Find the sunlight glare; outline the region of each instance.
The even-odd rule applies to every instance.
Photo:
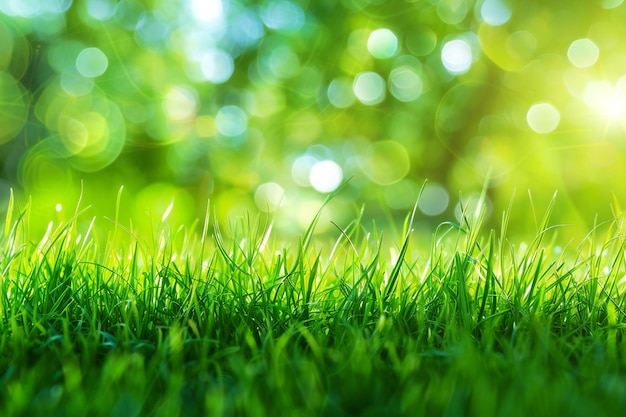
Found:
[[[340,185],[343,178],[343,172],[340,166],[335,162],[331,160],[325,160],[315,163],[311,169],[309,179],[312,187],[316,190],[323,193],[328,193],[333,191]]]
[[[190,7],[192,13],[199,21],[207,23],[212,23],[219,22],[223,18],[224,12],[224,8],[222,0],[192,0]]]
[[[471,47],[469,43],[461,39],[456,39],[446,43],[443,47],[441,54],[442,62],[447,71],[454,75],[460,75],[466,73],[470,69],[473,60]]]
[[[622,77],[616,86],[612,86],[608,81],[593,81],[589,83],[585,89],[583,97],[586,104],[610,120],[620,119],[626,115],[626,97],[624,93],[626,93],[626,77]]]

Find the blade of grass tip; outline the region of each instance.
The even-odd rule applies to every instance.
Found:
[[[247,276],[250,274],[238,265],[233,257],[229,255],[224,243],[224,242],[218,222],[213,222],[214,230],[214,240],[216,244],[217,249],[221,254],[224,260],[234,268]],[[214,211],[214,218],[217,218],[217,215]],[[233,256],[236,254],[233,250]]]
[[[611,208],[614,219],[613,221],[617,229],[616,235],[622,235],[624,228],[624,213],[619,202],[617,195],[613,191],[612,196],[612,201]]]
[[[174,207],[175,201],[174,197],[171,202],[165,210],[161,218],[161,223],[165,223],[167,219],[171,213]]]
[[[413,225],[419,202],[421,196],[427,182],[424,182],[419,192],[408,222],[406,224],[404,241],[394,266],[389,276],[388,282],[383,292],[383,301],[387,301],[390,296],[395,289],[402,266],[407,252]]]
[[[11,229],[12,218],[14,206],[14,192],[12,188],[11,187],[9,198],[5,222],[4,235],[6,238],[9,234]]]
[[[325,200],[320,207],[314,217],[306,231],[303,240],[302,245],[303,253],[307,250],[312,238],[314,230],[318,222],[322,212],[326,205],[337,195],[346,187],[351,178],[349,178],[339,185],[335,190],[328,194]]]
[[[119,223],[120,223],[119,218],[121,202],[121,198],[124,187],[125,186],[121,185],[118,191],[116,199],[115,215],[113,227],[113,231],[110,239],[108,243],[105,255],[105,259],[110,259],[115,250],[117,238]]]
[[[468,231],[468,235],[466,251],[469,257],[472,253],[474,248],[478,246],[478,240],[481,228],[487,212],[487,192],[491,178],[491,167],[490,167],[482,187],[481,192],[472,216],[473,221],[471,225],[467,221]]]
[[[263,252],[269,241],[275,222],[279,209],[283,204],[285,200],[286,196],[286,192],[283,192],[279,201],[277,208],[273,213],[270,221],[266,225],[264,229],[264,233],[263,237],[258,246],[257,250],[257,254]]]
[[[360,259],[359,253],[345,230],[342,229],[338,224],[331,220],[331,224],[340,231],[340,237],[336,241],[328,257],[329,263],[331,263],[338,250],[342,237],[345,238],[348,243],[351,247],[357,259]]]
[[[530,189],[527,190],[527,191],[532,214],[533,216],[533,220],[535,224],[536,229],[540,228],[539,227],[537,221],[537,216],[533,200],[532,195],[532,193]]]
[[[612,192],[612,204],[611,206],[614,217],[618,217],[623,214],[623,209],[622,211],[621,205],[615,192]]]
[[[536,223],[537,231],[537,235],[534,240],[532,244],[528,247],[529,253],[536,254],[542,242],[546,232],[551,229],[548,225],[556,200],[557,195],[557,191],[555,191],[541,220],[539,223]],[[534,206],[533,205],[533,217],[535,217],[535,223],[536,221]],[[531,199],[531,207],[532,205],[532,199],[530,196],[530,190],[529,192],[529,196]],[[530,258],[534,259],[534,255]]]
[[[315,279],[319,267],[320,259],[319,254],[310,270],[306,284],[306,288],[304,282],[301,283],[301,290],[303,293],[303,300],[302,321],[308,324],[310,316],[309,313],[309,307],[313,290]]]
[[[208,198],[206,207],[204,220],[202,233],[201,240],[201,246],[200,259],[204,261],[204,253],[207,235],[209,226],[210,216],[210,198],[209,200]]]
[[[510,217],[514,201],[514,195],[516,191],[515,188],[509,201],[507,208],[502,214],[500,226],[501,230],[500,231],[499,248],[499,252],[503,254],[503,246],[508,234],[508,229],[510,221]]]
[[[486,268],[485,279],[485,285],[483,291],[481,302],[477,317],[477,323],[479,323],[483,320],[486,307],[487,300],[491,289],[491,284],[493,272],[493,264],[494,252],[496,244],[495,239],[495,231],[491,229],[489,240],[489,249]]]
[[[255,256],[260,253],[264,252],[265,249],[269,241],[274,225],[277,211],[276,210],[273,214],[271,220],[266,224],[264,232],[263,237],[258,245],[257,250],[255,253]]]
[[[78,217],[79,212],[81,203],[82,201],[84,190],[84,185],[83,180],[81,180],[80,185],[80,190],[78,198],[75,209],[74,216],[75,218]]]
[[[558,191],[555,191],[542,218],[540,225],[539,223],[539,228],[538,232],[542,233],[546,230],[548,229],[548,224],[555,204]]]

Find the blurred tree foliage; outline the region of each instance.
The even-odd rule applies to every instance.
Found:
[[[208,198],[220,217],[236,216],[244,210],[278,212],[278,227],[290,228],[308,223],[326,194],[348,177],[351,183],[333,203],[329,216],[340,222],[349,220],[362,203],[370,214],[404,215],[414,202],[425,179],[429,179],[420,203],[424,221],[439,222],[450,217],[488,182],[489,209],[495,219],[513,201],[513,228],[524,232],[529,188],[539,212],[556,189],[560,191],[557,221],[581,223],[597,213],[608,214],[612,193],[624,197],[626,104],[626,7],[621,0],[588,2],[488,0],[144,0],[0,0],[0,200],[7,199],[9,187],[34,200],[43,219],[74,205],[81,193],[97,213],[111,213],[123,184],[122,214],[136,222],[157,221],[166,210],[177,221],[187,222],[203,214]]]

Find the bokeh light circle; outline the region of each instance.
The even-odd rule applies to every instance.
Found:
[[[280,46],[273,49],[269,54],[267,58],[266,63],[273,76],[279,79],[286,79],[294,76],[300,71],[300,61],[298,57],[290,47],[286,46]]]
[[[163,103],[163,109],[169,120],[188,120],[195,116],[197,110],[198,104],[197,94],[195,90],[189,86],[176,86],[169,89],[165,96]]]
[[[108,64],[108,57],[98,48],[94,47],[90,47],[82,50],[78,55],[76,59],[76,68],[80,74],[84,76],[84,77],[93,78],[100,76],[107,70]]]
[[[280,0],[269,3],[262,11],[260,16],[267,27],[271,29],[292,32],[301,29],[305,21],[305,13],[301,6],[293,2],[286,0]]]
[[[0,2],[0,10],[5,14],[19,16],[25,18],[33,18],[45,15],[56,16],[66,12],[72,6],[72,0],[67,0],[47,1],[43,0],[37,1],[26,1],[19,0],[15,1],[4,1]]]
[[[392,95],[399,101],[408,102],[415,100],[421,96],[423,89],[423,83],[420,77],[412,68],[403,66],[393,69],[389,77],[389,89]]]
[[[234,71],[234,61],[231,55],[220,49],[215,48],[208,51],[203,54],[200,62],[202,74],[207,81],[216,84],[224,83],[230,79]]]
[[[297,184],[301,186],[311,186],[310,175],[312,167],[318,162],[318,159],[310,155],[304,155],[295,159],[292,165],[291,172],[293,180]]]
[[[455,75],[465,74],[471,67],[473,60],[472,49],[469,43],[462,39],[456,39],[445,43],[442,49],[441,56],[442,62],[447,71]]]
[[[86,10],[90,17],[94,19],[102,21],[107,20],[114,16],[116,8],[114,2],[107,0],[88,0],[86,3]]]
[[[386,59],[394,56],[398,50],[398,38],[391,30],[384,28],[372,31],[368,39],[367,46],[368,50],[372,56],[378,59]]]
[[[418,207],[425,215],[432,216],[436,216],[444,212],[448,206],[449,202],[449,195],[446,189],[442,186],[436,183],[427,183],[424,188],[418,202]]]
[[[570,61],[573,65],[579,68],[587,68],[593,66],[597,61],[599,57],[599,48],[593,41],[587,38],[586,38],[576,40],[570,44],[567,54]]]
[[[554,105],[546,102],[533,104],[527,112],[527,121],[532,130],[541,134],[546,134],[552,132],[558,127],[560,120],[560,113]]]
[[[280,185],[274,182],[268,182],[258,186],[255,192],[254,199],[255,203],[260,211],[273,213],[282,203],[284,199],[285,191]]]
[[[374,72],[364,72],[356,75],[353,85],[354,94],[360,102],[366,105],[376,105],[380,103],[385,99],[386,93],[385,81],[380,75]]]
[[[126,136],[125,121],[119,108],[116,104],[102,96],[92,95],[90,102],[84,100],[84,107],[79,103],[66,107],[60,116],[58,133],[63,145],[71,155],[67,159],[73,167],[84,172],[95,172],[100,170],[114,162],[120,154],[125,144]]]
[[[512,15],[512,10],[510,6],[501,0],[485,0],[481,8],[480,13],[483,20],[488,24],[492,26],[499,26],[504,24],[508,22]]]
[[[337,163],[331,160],[324,160],[317,162],[311,167],[309,178],[311,186],[316,190],[323,193],[328,193],[333,191],[340,185],[343,178],[343,170]]]
[[[446,23],[451,25],[455,25],[461,23],[465,18],[469,10],[469,6],[470,2],[462,0],[456,0],[452,1],[437,1],[437,14],[442,21]]]
[[[329,100],[332,105],[338,108],[348,108],[354,103],[355,99],[354,93],[350,82],[344,79],[334,79],[329,85],[327,91],[327,95]]]
[[[62,73],[60,80],[61,86],[66,93],[72,96],[76,97],[80,97],[88,94],[92,91],[94,86],[94,82],[93,78],[83,77],[78,71],[74,70],[67,70]]]
[[[221,108],[216,115],[215,121],[217,130],[224,136],[233,137],[244,134],[247,130],[248,119],[246,114],[240,107],[233,105],[229,105]]]

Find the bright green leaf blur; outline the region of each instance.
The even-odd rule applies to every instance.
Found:
[[[277,227],[297,233],[306,226],[327,194],[349,177],[349,184],[331,205],[329,218],[343,225],[365,204],[368,217],[406,216],[425,180],[429,181],[419,205],[423,228],[454,219],[460,204],[488,183],[487,197],[493,221],[513,202],[510,229],[522,233],[535,226],[525,223],[527,210],[542,211],[555,191],[559,191],[554,222],[574,223],[587,230],[595,215],[608,219],[613,192],[621,202],[626,199],[626,39],[626,5],[621,1],[588,2],[487,0],[465,1],[369,0],[176,0],[108,0],[62,1],[31,0],[0,2],[0,206],[14,188],[24,203],[32,195],[34,221],[72,215],[80,196],[94,215],[113,216],[122,185],[119,220],[141,227],[164,219],[187,223],[204,216],[208,200],[220,219],[232,219],[246,212],[277,213]]]

